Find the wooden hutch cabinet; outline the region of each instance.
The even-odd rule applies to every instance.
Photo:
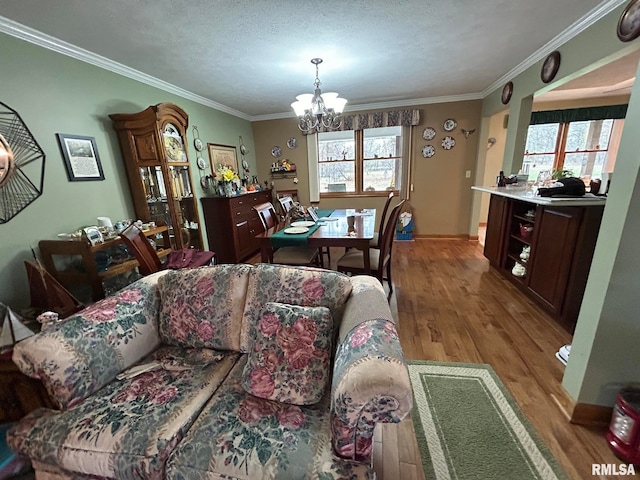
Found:
[[[570,200],[554,202],[550,200],[539,201],[506,197],[498,194],[491,194],[484,252],[493,267],[519,287],[550,314],[569,332],[573,333],[581,305],[604,209],[604,202],[585,204]],[[516,264],[524,267],[523,274],[517,274]],[[522,253],[526,246],[529,251],[528,257]],[[530,233],[522,231],[531,229]]]
[[[205,197],[201,199],[208,240],[210,249],[216,252],[217,263],[238,263],[255,253],[260,248],[255,236],[263,231],[263,226],[253,206],[267,202],[272,202],[272,194],[270,189],[229,198],[223,197]]]
[[[161,103],[134,114],[113,114],[109,115],[117,132],[137,218],[145,222],[154,221],[158,223],[162,222],[167,224],[173,248],[178,249],[187,247],[202,248],[203,243],[199,220],[198,209],[187,152],[187,140],[188,114],[177,105],[169,103]]]

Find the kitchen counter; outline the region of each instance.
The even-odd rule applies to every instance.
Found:
[[[490,186],[471,186],[473,190],[484,192],[509,198],[541,205],[566,206],[599,206],[604,205],[606,201],[606,197],[598,196],[588,193],[581,197],[542,197],[534,194],[536,191],[524,186],[508,185],[504,187]]]

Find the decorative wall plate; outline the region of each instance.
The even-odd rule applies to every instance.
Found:
[[[250,169],[249,165],[247,161],[243,159],[242,162],[242,166],[245,172],[248,173],[249,173]]]
[[[425,158],[430,158],[434,156],[435,154],[435,149],[433,145],[427,145],[422,148],[422,156]]]
[[[624,42],[629,42],[640,36],[640,0],[632,0],[626,7],[620,17],[617,26],[617,35],[620,40]]]
[[[423,132],[423,138],[428,141],[432,140],[436,135],[436,130],[432,127],[426,127]]]
[[[442,143],[442,148],[446,150],[448,150],[452,149],[455,145],[455,143],[456,143],[454,138],[450,136],[447,136],[443,138]]]
[[[194,141],[194,146],[198,152],[202,151],[204,149],[204,145],[202,141],[198,138],[195,138]]]
[[[204,170],[206,167],[206,163],[203,157],[198,157],[197,160],[197,165],[200,170]]]
[[[281,147],[277,146],[274,146],[271,151],[271,155],[276,158],[281,156],[282,154],[282,152]]]
[[[457,126],[457,122],[455,121],[456,120],[451,118],[446,120],[443,124],[443,128],[445,131],[450,132],[454,130]]]
[[[555,77],[559,69],[561,56],[559,51],[554,51],[548,55],[543,63],[541,70],[541,79],[544,83],[548,83],[552,81]]]
[[[292,137],[287,140],[287,147],[291,149],[295,149],[297,146],[297,139],[294,137]]]
[[[248,151],[247,147],[243,144],[241,144],[240,147],[240,151],[242,155],[246,155],[248,152]]]
[[[513,91],[513,81],[512,83],[511,81],[504,85],[502,92],[501,98],[501,102],[506,105],[507,104],[508,104],[511,98]]]

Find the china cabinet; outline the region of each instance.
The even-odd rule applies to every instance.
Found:
[[[177,105],[170,103],[161,103],[134,114],[121,113],[109,115],[118,136],[137,218],[145,222],[153,221],[167,223],[173,249],[191,247],[201,249],[203,245],[198,210],[187,151],[187,138],[188,114]]]

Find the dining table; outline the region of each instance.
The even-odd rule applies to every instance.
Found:
[[[281,222],[277,225],[257,235],[256,238],[260,246],[262,263],[269,263],[272,256],[273,248],[285,246],[297,246],[304,245],[317,248],[326,247],[334,247],[355,248],[363,251],[364,268],[366,272],[371,273],[369,245],[374,236],[376,209],[336,209],[329,211],[325,210],[321,212],[320,218],[315,223],[305,219],[288,222]],[[286,230],[301,233],[287,233]],[[299,227],[301,221],[305,227]],[[308,231],[302,231],[307,227]]]

